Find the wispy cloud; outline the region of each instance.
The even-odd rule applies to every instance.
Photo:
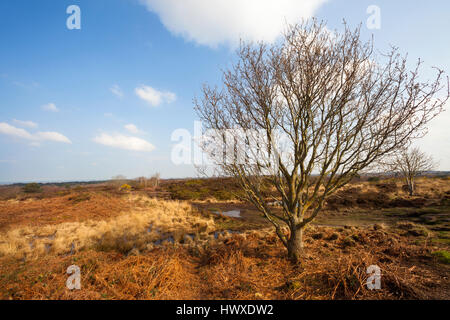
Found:
[[[120,98],[123,98],[124,94],[121,88],[116,84],[114,85],[110,88],[110,91],[115,95]]]
[[[295,23],[304,18],[309,18],[328,0],[285,0],[279,1],[267,0],[184,0],[139,0],[150,11],[156,13],[165,27],[173,34],[179,35],[188,40],[204,45],[214,47],[220,44],[230,44],[234,46],[242,39],[257,41],[274,41],[284,29],[285,23]]]
[[[68,138],[61,134],[57,132],[38,132],[37,131],[36,136],[39,140],[45,140],[59,142],[67,143],[71,143],[71,142]]]
[[[158,106],[163,103],[171,103],[175,101],[176,99],[176,94],[169,91],[160,91],[149,86],[143,85],[141,85],[141,86],[135,89],[135,91],[136,95],[146,102],[152,106]]]
[[[41,108],[46,111],[54,112],[58,112],[59,110],[54,103],[50,103],[43,105]]]
[[[13,81],[12,83],[16,86],[27,89],[34,89],[39,87],[39,83],[35,82],[28,83],[24,83],[19,81]]]
[[[30,140],[35,140],[35,137],[29,133],[29,132],[24,129],[15,127],[7,123],[2,122],[1,124],[0,122],[0,133],[7,135]]]
[[[71,141],[65,136],[57,132],[41,132],[31,133],[24,129],[15,127],[7,123],[3,122],[0,125],[0,133],[10,136],[27,140],[31,141],[32,145],[38,145],[44,141],[50,141],[66,143],[71,143]]]
[[[137,126],[133,124],[128,124],[123,127],[129,132],[133,134],[138,134],[143,132],[141,130],[137,128]]]
[[[13,122],[18,125],[23,127],[32,128],[36,128],[38,126],[37,123],[36,123],[32,121],[23,121],[15,119],[13,119]]]
[[[117,134],[109,135],[111,134],[102,133],[94,138],[93,141],[100,144],[107,146],[126,150],[137,151],[149,152],[155,149],[153,145],[145,140],[140,138],[131,136],[126,136],[121,134]]]

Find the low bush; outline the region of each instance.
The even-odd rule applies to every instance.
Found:
[[[120,191],[131,191],[131,186],[128,184],[124,184],[120,187]]]
[[[450,252],[443,250],[441,251],[437,251],[432,253],[439,261],[445,264],[450,264]]]
[[[36,183],[28,183],[30,184],[26,184],[22,189],[25,193],[35,193],[42,192],[42,188],[40,184]]]

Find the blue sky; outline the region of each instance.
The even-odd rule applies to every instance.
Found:
[[[399,46],[402,52],[408,52],[411,62],[420,57],[425,61],[423,76],[432,77],[431,65],[450,71],[449,39],[450,21],[450,2],[443,0],[429,2],[340,0],[259,0],[216,0],[82,0],[1,0],[0,6],[0,182],[90,180],[107,179],[120,173],[130,178],[160,172],[164,178],[195,176],[195,169],[189,165],[175,165],[171,160],[171,151],[176,142],[171,141],[171,133],[179,127],[192,131],[196,119],[191,99],[200,93],[202,83],[218,84],[222,68],[230,64],[238,37],[271,41],[279,33],[282,22],[312,16],[327,20],[329,29],[342,28],[342,18],[352,26],[363,23],[363,37],[374,35],[376,48],[386,49],[388,44]],[[449,111],[431,123],[429,135],[417,144],[439,161],[441,170],[450,170]],[[68,30],[66,8],[77,4],[81,10],[81,30]],[[371,5],[380,7],[381,29],[366,28],[367,8]]]

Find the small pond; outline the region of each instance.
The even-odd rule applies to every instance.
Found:
[[[241,218],[241,211],[239,210],[231,210],[229,211],[213,211],[215,214],[222,215],[229,217],[237,218]]]

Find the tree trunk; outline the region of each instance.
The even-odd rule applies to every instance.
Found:
[[[291,234],[287,244],[288,256],[289,260],[290,260],[294,263],[298,263],[300,259],[303,254],[303,229],[295,230],[295,228],[291,228]]]
[[[411,180],[409,183],[408,188],[409,186],[409,195],[412,196],[413,196],[415,191],[414,188],[415,190],[414,182]]]

